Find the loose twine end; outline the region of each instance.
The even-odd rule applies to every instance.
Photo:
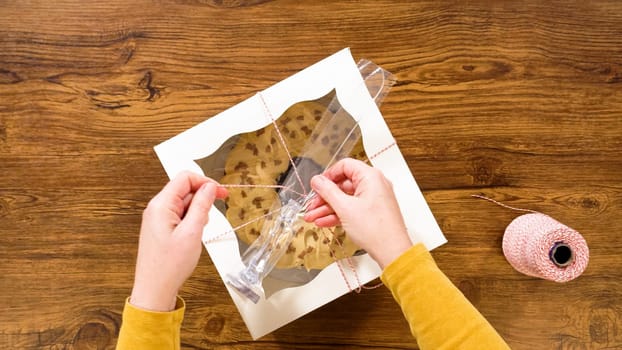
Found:
[[[513,207],[500,202],[486,196],[473,194],[471,197],[477,198],[481,199],[486,200],[495,204],[502,207],[516,211],[526,212],[535,213],[540,213],[538,212],[533,210],[521,208]]]

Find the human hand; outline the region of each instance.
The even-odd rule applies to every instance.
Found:
[[[304,218],[308,222],[312,222],[321,227],[335,226],[341,224],[353,242],[368,252],[373,259],[379,264],[382,269],[412,246],[391,183],[379,170],[369,166],[358,160],[348,158],[339,161],[329,168],[324,174],[313,177],[311,181],[311,187],[319,195],[311,204]]]
[[[139,243],[134,285],[130,300],[131,305],[153,311],[169,311],[175,308],[177,293],[187,278],[191,275],[197,264],[202,250],[201,240],[203,228],[207,223],[209,211],[216,197],[220,199],[227,197],[227,191],[211,179],[189,172],[182,172],[166,185],[149,203],[143,214]]]

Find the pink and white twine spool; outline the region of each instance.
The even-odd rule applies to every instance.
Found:
[[[557,282],[567,282],[581,275],[587,266],[589,258],[589,250],[586,242],[580,233],[573,229],[544,214],[536,212],[522,215],[514,219],[508,226],[503,237],[503,252],[509,263],[518,271],[524,274]]]
[[[484,199],[506,208],[517,211],[530,212],[514,219],[506,228],[503,238],[502,248],[505,256],[508,261],[517,271],[527,275],[557,282],[566,282],[572,280],[581,275],[588,265],[589,257],[589,250],[586,241],[579,232],[561,223],[549,216],[533,210],[512,207],[487,197],[479,195],[472,195],[472,197]]]

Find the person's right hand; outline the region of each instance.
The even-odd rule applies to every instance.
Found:
[[[319,196],[311,204],[304,218],[308,222],[314,222],[317,226],[324,227],[333,226],[341,224],[352,241],[369,253],[382,269],[411,247],[412,243],[408,235],[391,183],[379,170],[369,166],[358,160],[348,158],[339,161],[329,168],[324,174],[313,177],[311,181],[311,187]]]

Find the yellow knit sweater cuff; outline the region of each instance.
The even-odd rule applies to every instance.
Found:
[[[153,350],[162,349],[179,349],[180,345],[180,330],[185,310],[185,302],[181,297],[177,297],[175,310],[168,312],[158,312],[145,310],[137,307],[130,304],[128,297],[126,300],[122,320],[122,324],[116,350],[124,350],[128,349],[136,350],[149,349]]]

